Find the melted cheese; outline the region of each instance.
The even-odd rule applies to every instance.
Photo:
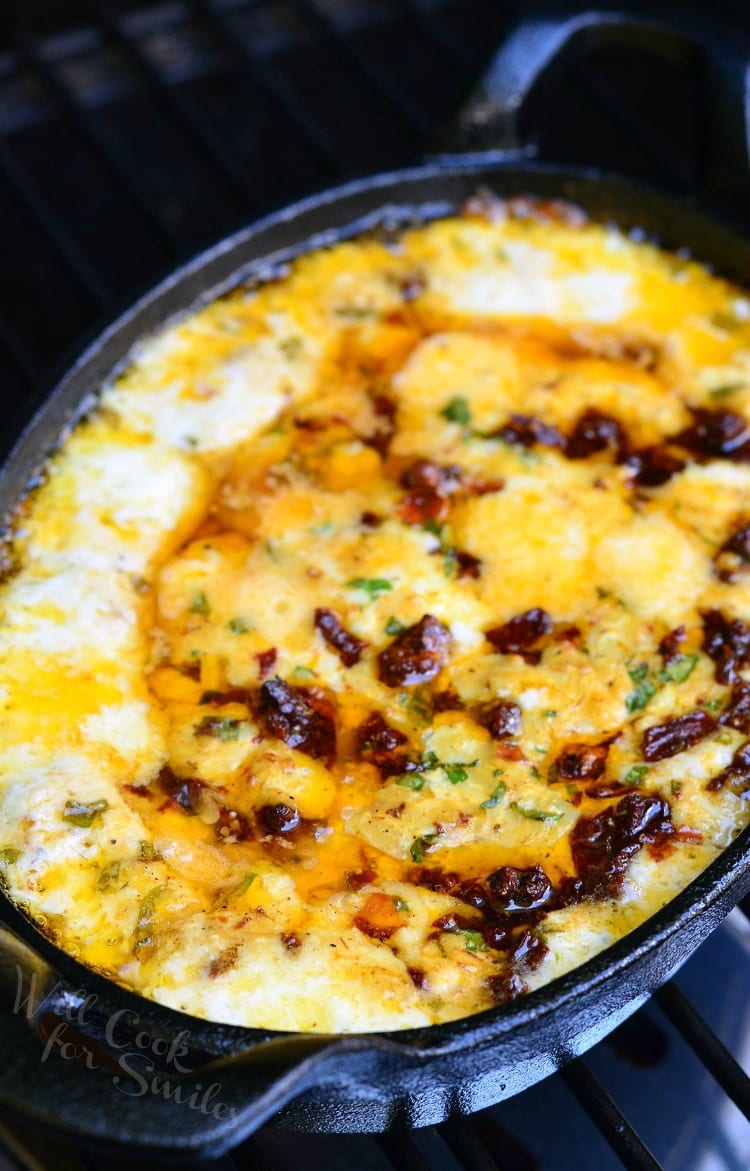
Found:
[[[251,292],[239,290],[143,342],[128,368],[50,462],[45,481],[19,511],[11,549],[18,569],[0,588],[0,871],[13,897],[72,954],[148,996],[188,1013],[243,1025],[330,1032],[422,1026],[487,1008],[511,961],[482,937],[480,914],[466,902],[418,881],[417,862],[482,883],[496,868],[541,866],[554,884],[574,874],[573,828],[608,807],[582,784],[560,784],[552,765],[567,744],[610,742],[606,777],[620,782],[643,763],[643,732],[700,706],[717,711],[728,697],[701,645],[701,612],[714,607],[734,618],[748,617],[750,577],[720,581],[712,558],[750,510],[749,466],[715,458],[692,462],[661,487],[638,491],[626,466],[606,450],[570,460],[559,447],[502,442],[492,435],[514,415],[532,416],[568,436],[584,410],[617,418],[633,447],[649,447],[690,425],[690,408],[723,406],[750,420],[750,329],[745,295],[701,269],[601,226],[452,218],[404,233],[396,249],[368,239],[302,257],[285,279]],[[748,820],[735,788],[706,789],[745,740],[739,731],[721,727],[687,750],[640,768],[639,788],[669,801],[674,827],[688,829],[664,851],[636,850],[618,894],[550,910],[536,932],[545,945],[535,966],[518,959],[515,973],[531,988],[567,971],[644,921],[712,860]],[[315,688],[334,705],[338,744],[334,760],[269,733],[258,694],[271,650],[270,671],[295,688]],[[389,686],[378,676],[377,655],[429,613],[451,633],[450,660],[429,686]],[[421,524],[404,514],[402,474],[420,458],[457,469],[462,485],[436,522]],[[484,632],[538,606],[569,637],[549,638],[537,662],[492,647]],[[357,729],[373,711],[406,737],[411,771],[381,774],[358,741]],[[315,608],[331,609],[366,649],[351,666],[315,630]],[[665,676],[657,648],[663,635],[682,624],[692,668],[680,679]],[[511,741],[493,739],[481,714],[500,700],[519,705],[522,725]],[[293,833],[270,832],[263,810],[282,805],[303,820]],[[456,552],[480,559],[477,576],[460,575]],[[389,421],[383,399],[395,404],[391,445],[374,440]],[[434,693],[451,691],[453,707],[442,711]]]

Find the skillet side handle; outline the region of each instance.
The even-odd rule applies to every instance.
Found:
[[[114,989],[92,994],[85,988],[75,989],[44,957],[0,921],[0,1050],[5,1056],[0,1073],[0,1106],[30,1123],[95,1148],[122,1150],[123,1146],[144,1156],[192,1159],[217,1156],[244,1140],[286,1105],[345,1063],[347,1045],[325,1036],[265,1035],[238,1051],[233,1045],[225,1057],[206,1055],[191,1034],[189,1017],[184,1029],[166,1021],[158,1005],[138,1001],[137,1010]]]
[[[658,6],[650,2],[630,4],[627,11],[605,10],[572,14],[558,11],[522,19],[509,33],[479,85],[448,131],[447,149],[453,153],[481,151],[524,151],[522,116],[527,99],[540,82],[597,49],[611,45],[643,50],[671,63],[686,67],[698,63],[699,104],[708,148],[702,164],[706,186],[718,196],[747,191],[750,180],[750,94],[747,77],[747,62],[742,46],[712,12],[689,2],[680,5],[679,28],[658,16]],[[526,154],[534,150],[526,143]]]

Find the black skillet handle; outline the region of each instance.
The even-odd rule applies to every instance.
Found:
[[[574,63],[593,49],[611,45],[638,48],[676,64],[698,65],[702,91],[700,105],[708,146],[703,168],[706,188],[720,197],[748,190],[750,183],[750,93],[747,80],[747,52],[740,38],[728,31],[709,7],[688,2],[678,5],[673,21],[660,17],[657,3],[629,3],[627,11],[609,10],[569,13],[551,10],[548,15],[537,14],[521,20],[508,35],[479,86],[455,122],[450,133],[450,147],[454,152],[483,151],[533,153],[533,144],[524,143],[521,124],[524,107],[532,91],[542,79]]]
[[[156,1157],[213,1157],[239,1143],[301,1093],[331,1076],[332,1065],[340,1078],[343,1065],[357,1059],[357,1041],[334,1041],[321,1036],[276,1035],[219,1058],[203,1053],[190,1032],[191,1018],[164,1023],[166,1014],[157,1005],[125,994],[92,974],[83,974],[87,987],[77,988],[59,973],[49,959],[0,920],[0,1047],[4,1056],[0,1072],[0,1105],[21,1119],[62,1134],[76,1142]]]

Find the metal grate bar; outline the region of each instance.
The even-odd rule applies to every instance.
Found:
[[[408,1131],[399,1131],[395,1132],[386,1132],[376,1136],[376,1141],[395,1171],[430,1171],[429,1164],[418,1149],[413,1139]]]
[[[93,0],[84,0],[94,23],[102,30],[132,68],[144,85],[152,92],[205,162],[221,174],[223,180],[242,206],[247,205],[254,209],[267,204],[267,197],[250,177],[249,172],[234,162],[229,154],[222,149],[217,138],[195,117],[177,88],[170,86],[139,46],[124,30],[118,17],[111,12],[108,7],[100,6]]]
[[[453,1117],[436,1128],[438,1132],[462,1167],[469,1171],[498,1171],[497,1165],[491,1157],[477,1135],[470,1122],[465,1117]]]
[[[110,301],[110,293],[106,286],[69,233],[26,175],[4,140],[0,137],[0,174],[9,188],[23,207],[31,212],[63,261],[80,286],[84,289],[93,303],[102,308]]]
[[[341,160],[340,153],[326,128],[293,91],[282,74],[273,69],[264,59],[233,33],[226,14],[217,10],[208,0],[191,0],[191,8],[195,15],[207,25],[223,48],[249,67],[250,73],[245,75],[260,92],[270,97],[283,112],[327,170],[341,171]]]
[[[579,1103],[618,1157],[627,1171],[663,1171],[660,1166],[634,1129],[603,1087],[580,1058],[561,1069],[560,1075]]]
[[[400,120],[407,124],[411,139],[421,145],[430,132],[432,126],[422,115],[400,85],[379,67],[356,43],[353,39],[345,35],[336,24],[322,13],[315,0],[294,0],[295,7],[331,46],[343,62],[369,84],[372,90],[398,114]]]
[[[746,1118],[750,1119],[750,1079],[685,995],[674,982],[670,982],[654,994],[655,1000],[670,1022]]]
[[[134,179],[134,164],[122,151],[111,131],[104,133],[86,111],[75,100],[67,87],[45,60],[31,37],[24,36],[17,39],[15,49],[18,59],[46,90],[55,108],[73,129],[91,148],[124,194],[148,226],[174,254],[182,249],[180,239],[169,224],[161,218],[153,203]]]

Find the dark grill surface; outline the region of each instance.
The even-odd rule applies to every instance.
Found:
[[[266,211],[352,176],[410,164],[440,145],[440,129],[468,95],[517,13],[532,4],[470,0],[199,0],[155,4],[19,1],[0,12],[0,384],[2,396],[0,447],[5,452],[48,388],[53,374],[99,324],[179,261]],[[735,1137],[740,1118],[750,1116],[750,1082],[729,1051],[747,1056],[750,1020],[743,1017],[750,983],[731,984],[748,961],[740,914],[733,931],[724,927],[654,1001],[588,1057],[501,1107],[408,1136],[354,1137],[293,1136],[267,1129],[214,1167],[275,1171],[284,1168],[418,1171],[429,1167],[513,1171],[608,1171],[617,1167],[736,1171],[748,1165],[749,1143]],[[702,191],[705,150],[701,73],[607,49],[555,82],[541,86],[527,113],[529,128],[546,160],[600,166],[706,199],[720,212],[746,219],[746,176],[730,191]],[[147,1166],[95,1158],[22,1131],[12,1119],[0,1120],[0,1138],[12,1165],[40,1169]],[[732,27],[738,44],[750,40],[746,0],[720,0],[712,10]],[[662,1162],[657,1163],[622,1112],[633,1115]]]

